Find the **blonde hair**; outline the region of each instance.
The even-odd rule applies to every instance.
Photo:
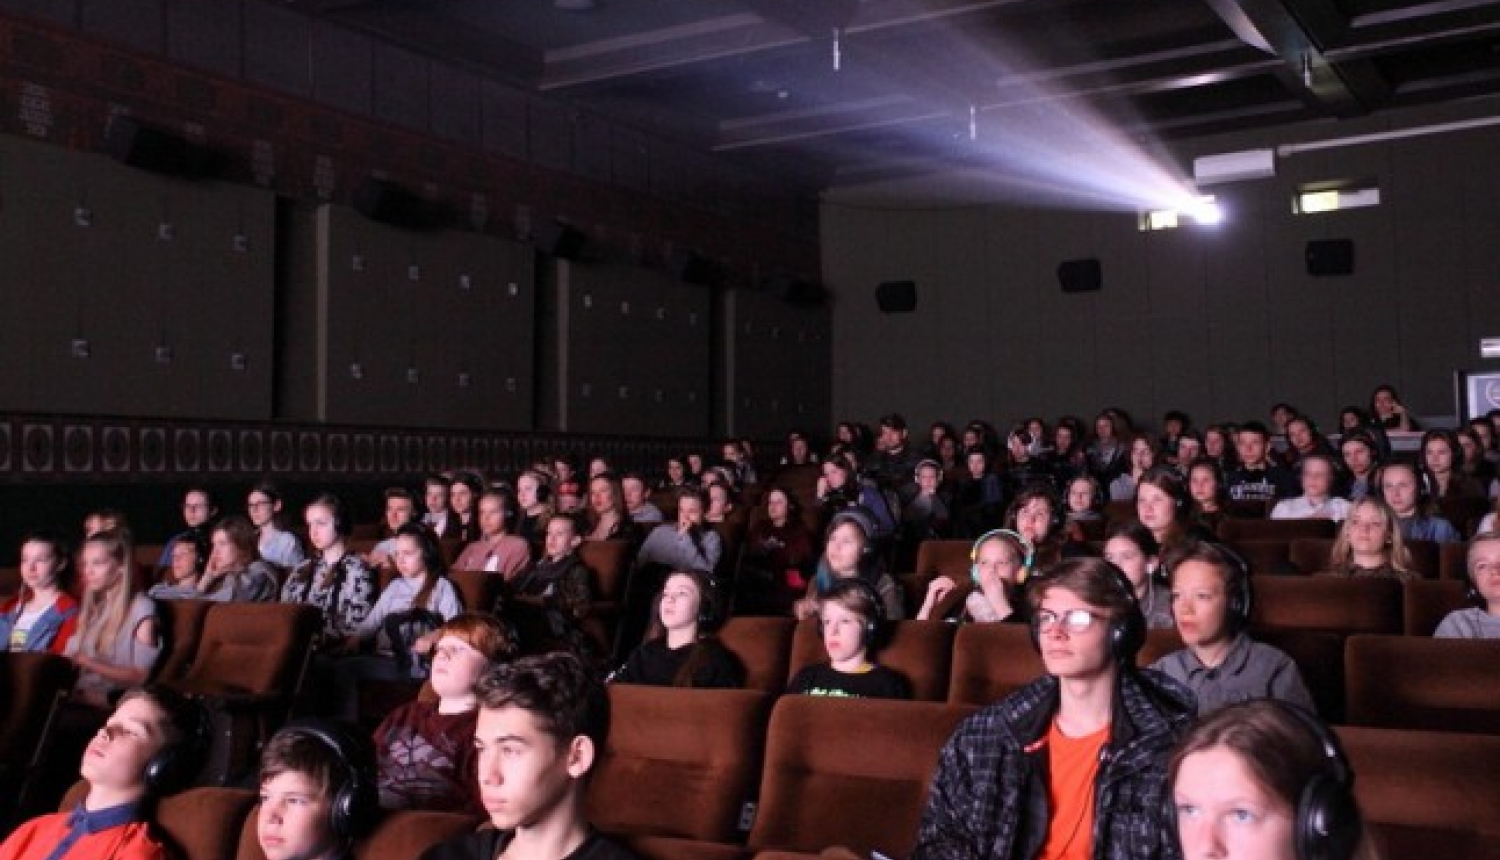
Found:
[[[107,654],[125,624],[135,592],[132,567],[133,552],[128,536],[118,531],[105,531],[89,536],[82,545],[85,553],[90,546],[100,546],[120,567],[120,573],[112,584],[106,586],[102,591],[86,590],[82,601],[79,618],[80,653],[86,656],[97,657]]]
[[[1412,565],[1410,553],[1406,546],[1394,511],[1383,501],[1372,496],[1366,496],[1351,505],[1330,554],[1329,566],[1333,571],[1347,570],[1353,563],[1353,555],[1349,541],[1352,520],[1361,508],[1373,508],[1385,518],[1388,563],[1397,571],[1411,571]]]

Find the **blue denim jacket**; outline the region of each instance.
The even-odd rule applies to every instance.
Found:
[[[64,593],[49,607],[45,610],[28,631],[24,650],[30,652],[48,651],[58,634],[66,623],[76,617],[79,611],[77,603],[70,595]],[[9,650],[11,632],[22,612],[22,602],[18,598],[0,609],[0,650]]]

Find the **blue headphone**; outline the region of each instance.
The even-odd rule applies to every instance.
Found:
[[[999,528],[991,530],[981,535],[973,544],[969,555],[971,561],[970,576],[975,587],[980,587],[980,573],[978,565],[978,554],[982,545],[989,540],[997,538],[1005,538],[1014,542],[1023,557],[1022,571],[1017,581],[1023,582],[1030,573],[1033,565],[1035,552],[1033,544],[1018,532],[1010,529]]]

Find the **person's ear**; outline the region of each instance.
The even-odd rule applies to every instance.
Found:
[[[594,741],[586,735],[578,735],[573,738],[569,745],[567,753],[567,772],[571,778],[577,779],[581,778],[589,772],[593,765],[596,753]]]

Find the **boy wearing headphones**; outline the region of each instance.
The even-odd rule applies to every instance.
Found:
[[[497,666],[482,679],[478,688],[480,710],[475,735],[481,798],[494,829],[481,830],[435,846],[422,855],[423,860],[491,860],[502,855],[517,860],[634,860],[633,855],[592,830],[585,813],[588,778],[604,746],[609,724],[609,700],[604,686],[584,663],[568,652],[552,652]]]
[[[260,771],[260,800],[257,816],[257,840],[267,860],[348,860],[354,839],[364,835],[373,824],[377,808],[374,753],[370,741],[340,722],[319,720],[285,727],[273,736],[262,752]]]
[[[149,821],[154,799],[184,786],[196,773],[204,754],[204,718],[198,706],[167,688],[148,686],[125,691],[114,711],[86,747],[78,772],[89,785],[85,799],[71,811],[40,816],[22,825],[0,844],[0,860],[100,860],[107,857],[128,860],[164,860],[171,855],[151,830]]]
[[[1195,541],[1169,552],[1164,560],[1168,572],[1173,620],[1186,647],[1161,657],[1152,667],[1190,688],[1196,696],[1199,714],[1208,714],[1230,704],[1261,698],[1275,698],[1314,712],[1315,706],[1294,661],[1279,649],[1254,641],[1244,632],[1249,620],[1250,604],[1249,578],[1242,561],[1218,545]]]
[[[1169,750],[1191,721],[1195,709],[1190,691],[1159,673],[1134,669],[1134,657],[1144,639],[1144,621],[1128,581],[1119,569],[1097,557],[1064,560],[1027,584],[1032,636],[1048,674],[963,722],[942,751],[911,860],[1072,860],[1175,860],[1181,855],[1166,818],[1166,767]]]
[[[829,662],[810,665],[800,670],[788,685],[788,693],[835,697],[911,699],[911,692],[905,678],[890,669],[876,664],[870,656],[883,614],[880,596],[863,578],[839,579],[817,598],[818,621]]]

